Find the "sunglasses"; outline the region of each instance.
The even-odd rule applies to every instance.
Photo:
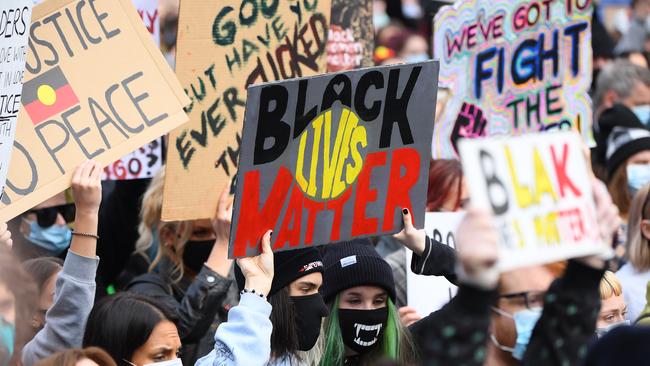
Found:
[[[75,207],[74,203],[70,203],[61,205],[37,209],[33,209],[26,212],[24,215],[31,214],[35,214],[37,218],[37,222],[40,227],[45,228],[52,226],[56,221],[58,215],[60,214],[64,219],[66,223],[73,222],[75,217]]]

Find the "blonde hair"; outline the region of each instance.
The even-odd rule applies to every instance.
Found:
[[[149,250],[154,241],[154,230],[158,231],[158,251],[149,268],[150,272],[158,265],[164,256],[169,257],[174,265],[173,281],[177,282],[181,280],[184,274],[184,267],[182,261],[182,257],[184,248],[191,235],[191,221],[180,221],[162,222],[161,217],[163,198],[163,191],[165,176],[165,169],[163,166],[153,177],[146,191],[143,196],[142,205],[140,212],[140,222],[138,228],[139,237],[136,243],[136,252],[142,255],[146,256],[145,252]],[[165,233],[171,234],[175,239],[171,244],[165,241],[168,235],[162,235]]]
[[[632,201],[628,221],[626,254],[632,266],[638,271],[645,271],[650,270],[650,243],[648,239],[643,236],[641,229],[641,222],[644,216],[649,218],[650,204],[646,204],[650,188],[650,184],[647,184],[639,190]],[[645,212],[642,212],[645,206]]]
[[[613,272],[609,271],[606,271],[600,283],[599,289],[600,295],[600,300],[606,300],[614,296],[622,296],[622,287],[620,282]]]

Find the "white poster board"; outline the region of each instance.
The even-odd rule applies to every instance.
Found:
[[[408,305],[416,309],[419,315],[424,316],[440,309],[456,295],[457,287],[449,282],[444,276],[430,276],[416,275],[410,270],[412,253],[409,249],[404,249],[407,251],[406,255],[407,277],[407,299]],[[437,213],[428,212],[425,216],[425,230],[427,235],[431,238],[441,243],[449,246],[455,249],[455,233],[461,221],[465,214],[464,212],[444,213]]]
[[[494,211],[500,236],[500,249],[499,270],[504,271],[526,266],[553,262],[586,255],[605,254],[599,238],[592,192],[592,183],[580,136],[573,131],[510,137],[460,140],[460,152],[464,173],[468,183],[472,205]]]
[[[3,0],[0,4],[0,195],[3,194],[12,152],[17,120],[21,105],[21,96],[31,18],[32,0]]]

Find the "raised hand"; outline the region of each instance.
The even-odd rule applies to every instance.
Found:
[[[459,279],[464,282],[477,285],[484,288],[491,288],[497,285],[498,278],[498,272],[496,266],[498,258],[498,248],[499,238],[494,221],[493,215],[486,211],[474,208],[470,208],[458,227],[456,237],[456,246],[460,268]]]
[[[216,244],[221,244],[225,243],[227,245],[229,241],[233,207],[233,198],[230,194],[230,183],[224,187],[224,188],[220,196],[215,217],[212,221],[212,225],[216,236]]]
[[[404,227],[399,233],[393,235],[393,237],[399,241],[405,246],[418,255],[422,255],[425,248],[426,234],[423,229],[418,230],[413,226],[411,214],[408,209],[404,208],[402,212]]]
[[[274,272],[273,254],[270,243],[272,231],[268,230],[263,236],[261,240],[262,253],[257,256],[237,259],[237,262],[245,278],[245,289],[253,290],[257,293],[260,293],[267,296],[271,288]]]
[[[102,168],[92,160],[88,160],[76,168],[73,174],[71,185],[76,208],[77,215],[90,214],[90,215],[98,213],[102,195],[101,180]]]
[[[91,258],[96,256],[98,217],[98,213],[102,196],[101,181],[102,167],[93,161],[86,161],[76,168],[73,175],[71,184],[76,207],[74,235],[70,247],[71,251],[79,255]],[[114,228],[118,230],[122,228]]]
[[[592,187],[594,199],[596,207],[596,219],[598,226],[598,230],[601,241],[604,248],[611,248],[612,241],[619,230],[621,224],[621,220],[618,209],[614,204],[604,184],[596,178],[592,178]],[[605,265],[605,257],[597,255],[595,256],[590,256],[576,259],[583,263],[597,269],[602,269]]]
[[[11,232],[9,231],[6,223],[0,223],[0,246],[7,246],[5,247],[11,248],[13,244],[13,242],[11,236]]]

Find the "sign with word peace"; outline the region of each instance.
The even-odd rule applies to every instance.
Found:
[[[410,270],[412,254],[413,253],[407,249],[406,261],[407,296],[408,306],[415,308],[420,315],[425,316],[440,309],[451,300],[452,297],[456,295],[457,287],[450,282],[444,277],[440,276],[429,276],[417,275]],[[465,214],[462,212],[427,212],[425,216],[425,223],[424,227],[427,235],[437,242],[451,247],[456,249],[455,240],[456,231]]]
[[[592,108],[588,91],[591,85],[592,67],[591,28],[592,0],[459,0],[452,6],[444,7],[435,17],[434,55],[441,61],[440,86],[453,92],[440,119],[436,121],[436,131],[433,143],[433,157],[456,157],[459,139],[499,135],[517,135],[530,132],[574,129],[580,131],[584,140],[590,144],[593,139],[591,134]]]
[[[25,79],[21,101],[24,113],[20,114],[12,159],[15,163],[10,168],[0,214],[1,221],[10,219],[68,187],[74,168],[87,159],[96,159],[101,165],[106,165],[175,128],[188,119],[182,108],[190,102],[143,24],[142,20],[129,0],[50,0],[35,7],[31,29]]]
[[[327,42],[327,72],[335,72],[356,69],[362,67],[373,66],[374,34],[372,2],[368,0],[332,0],[331,16]]]
[[[176,66],[176,72],[192,102],[186,109],[191,121],[172,132],[169,138],[162,216],[162,220],[180,220],[212,218],[215,213],[220,193],[236,173],[242,138],[242,128],[247,87],[252,84],[312,75],[326,71],[326,44],[331,0],[182,0],[180,6]]]
[[[32,0],[3,0],[0,6],[0,54],[0,194],[3,193],[11,156],[20,106],[21,93],[24,73],[32,8]]]
[[[472,205],[491,210],[496,216],[501,245],[499,268],[504,271],[523,266],[557,261],[575,257],[603,253],[603,247],[598,234],[592,190],[591,176],[583,151],[580,136],[574,132],[556,132],[545,134],[535,134],[506,138],[462,139],[459,145],[463,168],[468,184]]]
[[[393,233],[402,229],[402,208],[409,208],[414,215],[416,226],[423,226],[430,151],[437,86],[438,62],[431,62],[372,68],[264,84],[249,87],[234,205],[229,254],[232,258],[258,254],[260,238],[267,229],[275,229],[272,241],[274,252],[351,239]]]

